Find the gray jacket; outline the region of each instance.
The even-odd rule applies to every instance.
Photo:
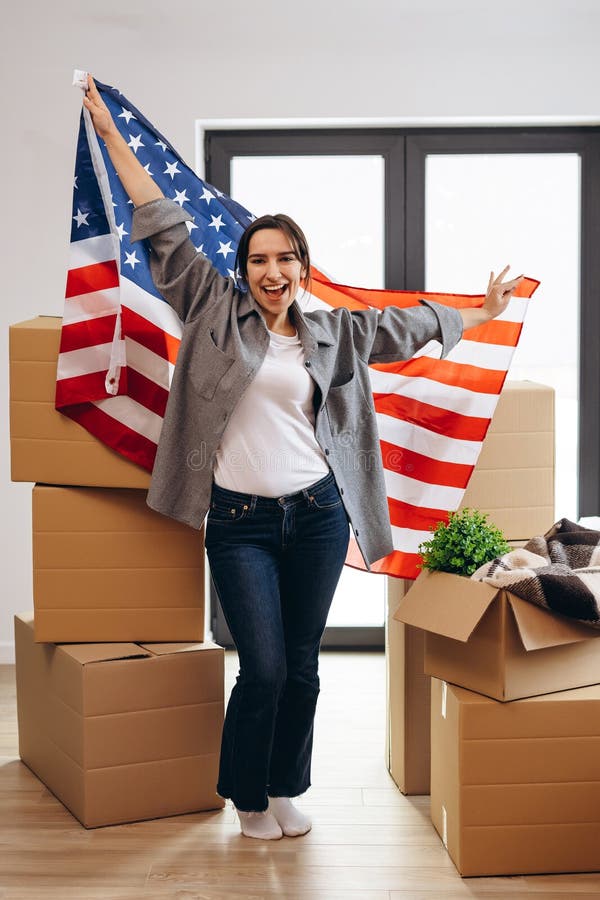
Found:
[[[150,508],[200,529],[209,506],[215,456],[230,415],[257,372],[265,356],[270,339],[258,305],[250,294],[239,291],[232,280],[222,277],[194,247],[184,222],[192,218],[179,205],[168,199],[156,199],[135,209],[131,241],[150,238],[152,276],[156,287],[183,321],[183,334],[169,396],[147,501]],[[367,566],[393,550],[380,448],[367,365],[407,359],[432,338],[440,340],[444,357],[462,336],[462,319],[456,310],[428,301],[409,309],[388,306],[381,312],[373,309],[353,311],[343,308],[304,312],[295,300],[290,309],[304,352],[305,364],[315,383],[315,434],[335,477],[359,547]]]

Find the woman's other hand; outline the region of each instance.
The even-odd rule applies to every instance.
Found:
[[[493,272],[491,272],[485,299],[481,307],[477,308],[468,308],[459,310],[463,323],[464,330],[484,324],[505,311],[516,289],[523,279],[522,275],[514,279],[503,282],[503,278],[511,267],[507,265],[496,279]]]
[[[507,265],[496,279],[493,271],[491,272],[486,295],[482,308],[488,315],[490,319],[494,318],[504,312],[508,305],[516,289],[522,281],[524,276],[519,276],[511,280],[505,282],[501,281],[511,267]]]

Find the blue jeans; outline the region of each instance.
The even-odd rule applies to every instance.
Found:
[[[319,691],[318,654],[330,606],[346,555],[349,538],[349,522],[332,473],[305,489],[276,499],[230,491],[214,484],[206,531],[206,547],[214,584],[239,657],[240,669],[228,703],[223,732],[217,793],[232,800],[241,811],[264,811],[268,805],[268,795],[295,797],[309,789],[313,735],[313,724]]]

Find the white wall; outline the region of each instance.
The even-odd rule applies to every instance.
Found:
[[[81,95],[70,83],[73,68],[88,69],[104,82],[117,86],[147,115],[191,164],[194,159],[194,121],[199,118],[296,117],[416,117],[593,116],[600,110],[597,89],[600,4],[593,0],[374,0],[302,0],[295,20],[283,0],[128,0],[104,0],[101,11],[75,0],[20,0],[2,13],[3,45],[0,57],[2,128],[0,143],[3,203],[2,230],[4,300],[1,311],[3,332],[0,400],[3,423],[0,480],[2,591],[0,603],[0,662],[12,662],[12,615],[31,606],[30,486],[9,482],[7,383],[7,325],[40,314],[62,313],[75,143]]]

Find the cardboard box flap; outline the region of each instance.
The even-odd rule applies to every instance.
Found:
[[[507,597],[513,612],[522,642],[527,651],[584,641],[594,637],[600,637],[600,630],[583,624],[556,613],[548,611],[528,601],[507,592]]]
[[[159,656],[183,652],[192,652],[204,650],[208,650],[223,649],[218,645],[208,640],[203,642],[194,642],[148,643],[140,644],[140,647],[148,651],[152,655]]]
[[[60,648],[76,661],[83,665],[91,663],[138,658],[147,658],[153,655],[136,643],[87,643],[85,644],[59,644]]]
[[[424,571],[415,582],[400,603],[393,617],[400,621],[440,635],[464,642],[468,640],[473,631],[498,593],[497,589],[486,584],[446,573]]]

